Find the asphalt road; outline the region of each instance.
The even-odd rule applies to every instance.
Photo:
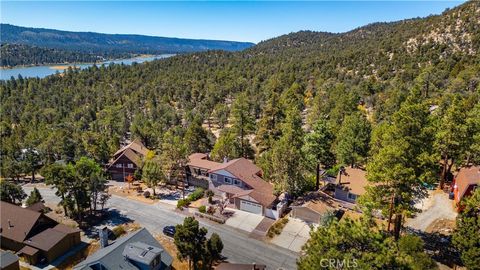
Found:
[[[298,254],[292,251],[258,240],[249,237],[246,232],[224,225],[200,219],[200,224],[208,229],[209,233],[215,233],[219,234],[224,244],[224,248],[222,253],[230,262],[241,263],[254,263],[267,265],[267,269],[296,269],[296,261]],[[151,205],[113,195],[107,203],[107,207],[114,211],[117,210],[121,219],[130,219],[135,221],[145,227],[154,234],[161,233],[164,226],[182,223],[185,216],[179,213],[174,211],[172,206],[159,203]],[[58,203],[59,199],[55,194],[54,190],[49,188],[39,188],[40,193],[47,203]],[[29,194],[33,187],[24,187],[25,192]],[[112,220],[113,225],[118,221]]]

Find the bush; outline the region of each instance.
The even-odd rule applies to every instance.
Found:
[[[112,229],[112,231],[115,236],[115,238],[117,238],[126,233],[126,232],[123,226],[119,225],[121,226],[117,226]]]
[[[214,196],[214,192],[211,190],[207,190],[205,194],[207,197],[213,197]]]
[[[274,237],[275,235],[279,235],[285,226],[288,222],[288,217],[283,217],[275,222],[269,229],[267,233],[267,236],[270,238]]]
[[[195,201],[203,197],[204,195],[205,190],[202,188],[196,188],[195,191],[190,194],[187,198],[189,201],[190,202]]]
[[[215,207],[211,206],[210,205],[207,211],[207,213],[213,215],[214,214],[216,210]]]
[[[150,196],[150,192],[149,191],[145,191],[143,194],[143,195],[145,198],[149,198]]]
[[[178,200],[177,204],[177,208],[181,209],[185,207],[189,207],[188,206],[190,202],[188,199],[182,199]]]
[[[198,208],[199,212],[204,213],[206,213],[206,207],[207,206],[203,205]]]

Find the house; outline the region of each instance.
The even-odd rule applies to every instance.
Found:
[[[252,263],[254,264],[238,264],[234,263],[222,262],[214,269],[217,270],[264,270],[266,269],[266,265],[258,264]]]
[[[274,219],[278,219],[286,206],[285,202],[280,202],[277,197],[273,193],[273,185],[262,179],[262,170],[250,161],[244,158],[240,158],[229,161],[226,160],[222,163],[216,162],[209,160],[207,155],[199,153],[195,153],[190,156],[187,165],[187,178],[190,184],[194,184],[199,183],[211,190],[217,195],[226,198],[236,208],[241,210],[266,216]]]
[[[463,198],[471,195],[478,186],[480,186],[480,166],[472,166],[466,167],[460,169],[454,178],[453,186],[452,190],[454,197],[455,202],[458,204]]]
[[[73,268],[75,270],[95,270],[112,269],[135,270],[139,269],[144,270],[160,270],[171,269],[171,265],[173,261],[171,255],[167,253],[158,241],[144,228],[120,238],[110,245],[100,249]]]
[[[290,206],[292,210],[290,214],[292,218],[296,218],[304,221],[308,223],[320,223],[322,217],[329,213],[333,213],[335,215],[340,219],[344,211],[338,210],[340,206],[336,201],[326,194],[320,191],[317,192],[311,192],[293,202]]]
[[[0,251],[0,269],[5,270],[19,270],[20,268],[19,264],[19,260],[18,256],[17,256],[11,252],[5,251],[1,250],[3,251]]]
[[[113,180],[120,181],[125,181],[125,178],[130,175],[133,176],[137,168],[141,167],[142,160],[146,155],[149,150],[138,140],[135,140],[118,150],[107,165],[107,170]]]
[[[366,171],[359,168],[347,167],[340,171],[337,176],[335,187],[334,198],[351,203],[355,203],[358,197],[366,193],[365,187],[369,184],[366,177]]]
[[[26,261],[33,265],[37,264],[38,262],[43,261],[50,263],[70,249],[80,243],[80,230],[71,228],[57,222],[40,212],[25,208],[5,202],[0,202],[1,212],[1,219],[0,236],[1,248],[15,251],[19,255],[23,256]]]

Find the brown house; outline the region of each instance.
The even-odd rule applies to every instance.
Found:
[[[141,165],[142,160],[149,150],[138,140],[134,140],[134,141],[118,150],[113,156],[113,157],[107,166],[107,170],[113,180],[120,181],[124,181],[130,174],[132,177],[135,172]]]
[[[1,218],[0,236],[1,248],[11,250],[24,257],[25,260],[31,264],[35,264],[41,260],[45,260],[47,262],[51,262],[71,248],[80,243],[80,230],[70,228],[55,221],[42,213],[4,202],[0,202]]]
[[[337,199],[351,203],[355,203],[358,197],[366,193],[366,187],[368,183],[366,176],[366,171],[362,169],[358,168],[347,167],[342,171],[339,172],[336,183],[334,197]]]
[[[293,202],[290,206],[292,210],[290,214],[294,218],[302,220],[308,223],[319,223],[323,216],[329,213],[329,212],[334,214],[338,217],[341,217],[341,211],[339,211],[340,205],[336,201],[326,194],[320,191],[316,192],[311,192]]]
[[[457,204],[465,197],[470,196],[473,192],[480,184],[480,166],[471,166],[467,167],[461,168],[457,174],[454,179],[453,191],[454,195],[454,199]]]

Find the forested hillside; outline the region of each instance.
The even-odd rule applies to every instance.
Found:
[[[0,29],[3,43],[22,44],[40,47],[91,53],[99,55],[108,54],[128,53],[132,54],[153,54],[193,52],[209,50],[220,50],[235,51],[244,49],[250,47],[255,44],[247,42],[224,41],[218,40],[202,40],[175,38],[160,37],[139,35],[117,34],[105,34],[89,32],[74,32],[49,29],[23,27],[7,24],[1,24]]]
[[[1,44],[0,51],[1,58],[0,67],[11,67],[21,65],[38,65],[60,63],[95,62],[104,60],[104,57],[95,55],[93,54],[68,51],[55,49],[47,49],[34,46],[15,44]],[[128,54],[117,54],[116,57],[128,56]],[[111,58],[111,55],[107,56]]]
[[[2,176],[14,176],[32,167],[21,162],[21,149],[37,149],[44,164],[59,160],[73,161],[82,156],[88,156],[105,163],[125,139],[140,138],[146,146],[161,154],[175,142],[181,141],[185,145],[183,156],[196,151],[211,151],[216,158],[245,156],[255,158],[264,170],[267,178],[275,182],[278,190],[289,190],[294,194],[311,187],[316,154],[309,153],[306,136],[316,127],[320,130],[327,128],[331,134],[331,144],[326,151],[331,154],[321,165],[328,168],[338,164],[365,164],[372,157],[375,140],[370,141],[401,107],[408,96],[421,104],[422,108],[437,108],[429,121],[433,134],[440,128],[437,124],[452,105],[460,106],[465,119],[469,119],[469,132],[476,132],[474,123],[478,120],[480,81],[480,3],[471,1],[437,16],[390,23],[373,24],[340,34],[309,32],[293,33],[263,42],[249,49],[238,52],[212,51],[187,54],[147,63],[129,66],[117,65],[94,67],[82,71],[69,70],[62,76],[52,76],[42,79],[14,79],[2,82],[0,92],[1,98]],[[296,167],[284,172],[274,171],[271,166],[280,166],[282,162],[291,162]],[[223,129],[217,140],[208,126]],[[469,159],[473,160],[478,152],[469,148]],[[468,141],[466,147],[478,147],[478,141]],[[434,154],[439,159],[444,153],[439,146]],[[295,160],[311,159],[299,164]]]

